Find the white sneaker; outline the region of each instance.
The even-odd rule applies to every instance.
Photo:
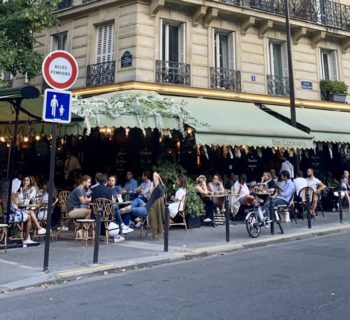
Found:
[[[61,227],[61,226],[56,229],[59,231],[65,231],[65,232],[69,231],[69,228],[66,226]]]
[[[114,243],[120,242],[125,240],[126,239],[122,236],[118,235],[119,236],[114,237]]]
[[[141,221],[137,221],[136,225],[135,223],[135,228],[140,228],[142,224],[142,222]]]
[[[37,242],[33,241],[29,238],[29,239],[23,241],[23,244],[33,244]]]
[[[211,220],[213,219],[207,218],[203,220],[205,223],[209,223],[213,221]]]
[[[129,227],[124,224],[121,226],[122,232],[122,234],[126,234],[134,231],[133,229]]]
[[[37,235],[45,235],[46,233],[46,229],[44,228],[40,228],[37,233],[39,234]]]

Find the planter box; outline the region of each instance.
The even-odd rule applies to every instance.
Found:
[[[348,95],[344,94],[330,94],[328,97],[328,101],[330,101],[344,103],[346,102],[346,96]]]
[[[201,217],[195,216],[195,217],[190,215],[186,215],[186,222],[189,229],[194,228],[200,228],[201,226]]]

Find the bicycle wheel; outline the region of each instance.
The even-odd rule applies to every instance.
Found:
[[[282,219],[280,213],[276,210],[274,214],[274,222],[276,222],[280,230],[280,233],[283,234],[284,234],[284,230],[282,226]]]
[[[246,219],[246,228],[248,233],[250,237],[255,238],[257,238],[260,234],[261,230],[261,226],[259,224],[258,218],[256,214],[257,213],[250,213]]]

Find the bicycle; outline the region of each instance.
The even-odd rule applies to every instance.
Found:
[[[271,220],[269,216],[269,211],[267,210],[264,211],[259,214],[260,207],[254,207],[248,211],[248,213],[245,219],[246,221],[246,228],[248,233],[250,237],[255,238],[259,237],[262,228],[263,226],[266,230],[267,229],[271,227],[271,223],[277,223],[281,231],[281,233],[283,233],[283,229],[281,224],[282,220],[277,208],[273,208],[273,219]],[[261,216],[262,213],[262,218]]]

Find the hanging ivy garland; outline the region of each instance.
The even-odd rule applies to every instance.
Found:
[[[84,119],[88,135],[91,131],[91,120],[95,120],[98,127],[100,124],[100,115],[108,116],[114,120],[124,115],[135,115],[139,127],[145,135],[145,121],[149,118],[153,117],[155,119],[156,127],[162,134],[163,126],[163,118],[176,118],[180,124],[178,128],[181,132],[185,131],[184,125],[194,126],[200,124],[191,114],[187,109],[184,102],[180,103],[171,98],[158,95],[153,95],[122,93],[118,93],[108,98],[103,98],[95,97],[84,99],[78,97],[73,99],[72,107],[72,111]]]

